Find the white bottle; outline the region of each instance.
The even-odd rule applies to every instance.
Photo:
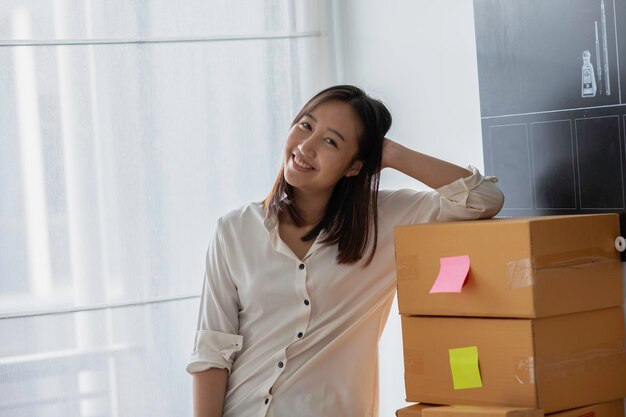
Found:
[[[582,55],[583,60],[582,73],[582,90],[581,94],[583,98],[586,97],[595,97],[596,95],[597,88],[594,70],[593,66],[590,60],[591,56],[590,52],[587,50],[585,50]]]

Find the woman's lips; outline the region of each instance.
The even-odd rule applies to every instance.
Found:
[[[310,172],[316,170],[312,167],[310,168],[306,168],[302,166],[301,166],[296,162],[296,158],[294,154],[293,153],[291,159],[292,165],[297,171],[304,172]],[[309,166],[311,165],[306,164],[303,162],[299,160],[297,160],[301,163]]]

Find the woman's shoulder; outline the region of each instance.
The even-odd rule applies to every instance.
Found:
[[[219,229],[225,229],[238,230],[242,228],[249,227],[256,223],[263,223],[264,216],[262,204],[261,202],[250,202],[229,210],[218,218],[217,224]]]

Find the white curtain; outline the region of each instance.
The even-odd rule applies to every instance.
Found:
[[[0,10],[0,416],[191,416],[191,377],[183,370],[193,345],[206,248],[217,217],[240,204],[263,199],[271,187],[279,165],[281,143],[297,110],[311,94],[326,86],[333,77],[327,22],[330,13],[326,1],[140,0],[113,2],[102,0],[3,0]]]

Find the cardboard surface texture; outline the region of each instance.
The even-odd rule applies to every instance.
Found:
[[[476,406],[456,405],[454,406],[447,406],[428,408],[423,410],[422,417],[544,417],[543,410],[528,408],[508,407],[486,406]]]
[[[396,411],[396,417],[491,417],[544,417],[543,411],[534,409],[511,407],[475,406],[466,406],[462,405],[456,406],[440,406],[425,404],[415,404]]]
[[[617,214],[593,214],[585,215],[549,216],[424,224],[395,227],[399,311],[403,315],[415,315],[531,318],[551,316],[618,306],[623,304],[620,256],[614,245],[615,239],[619,234],[619,219]],[[440,258],[458,257],[464,255],[470,256],[470,269],[467,280],[460,292],[430,293],[440,271]]]
[[[547,415],[550,417],[624,417],[624,406],[623,399],[601,403],[575,409],[551,414]]]
[[[441,406],[441,407],[425,404],[416,404],[397,410],[396,417],[509,417],[544,417],[543,410],[524,408],[501,407],[485,406]],[[613,401],[601,403],[556,413],[548,414],[547,417],[624,417],[624,404],[622,399]]]
[[[624,319],[622,307],[605,309],[537,319],[513,319],[446,317],[402,317],[402,330],[407,401],[451,405],[458,404],[537,408],[549,413],[622,398],[626,395],[626,362]],[[477,347],[478,365],[482,387],[463,389],[454,389],[450,349]]]
[[[395,412],[397,417],[422,417],[422,412],[425,408],[434,407],[434,405],[426,404],[413,404],[413,405],[399,409]]]

